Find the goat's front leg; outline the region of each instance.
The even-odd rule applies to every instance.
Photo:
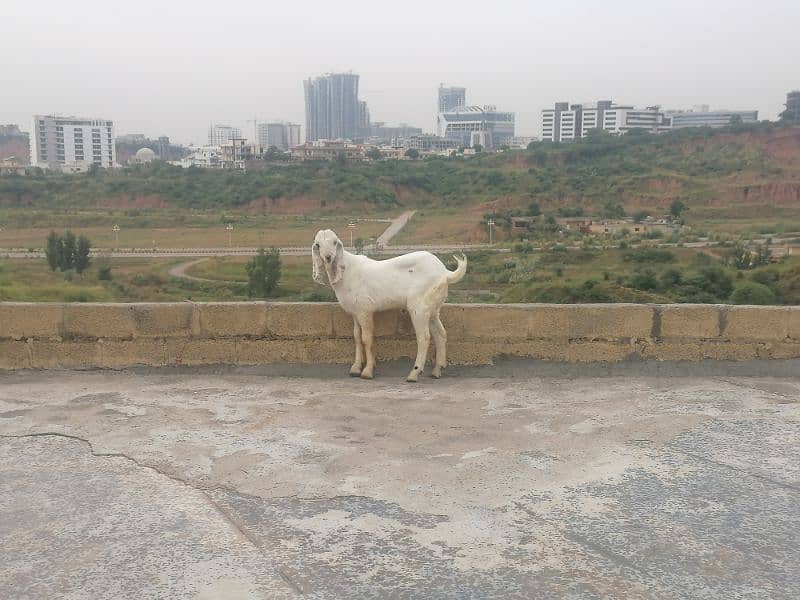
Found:
[[[366,364],[360,375],[363,379],[372,379],[374,375],[375,359],[374,345],[373,314],[368,312],[367,314],[357,316],[361,330],[361,338],[363,343],[365,356],[366,360]]]
[[[355,359],[350,371],[350,375],[354,377],[360,376],[362,372],[362,368],[364,364],[362,334],[362,330],[356,318],[353,318],[354,324]]]
[[[427,312],[418,311],[411,314],[412,323],[415,330],[417,342],[417,356],[413,368],[407,377],[407,382],[417,382],[419,377],[423,370],[426,362],[428,353],[431,336],[430,329],[430,319],[431,315]]]

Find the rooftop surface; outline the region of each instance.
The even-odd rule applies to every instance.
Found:
[[[797,363],[765,363],[680,366],[648,363],[609,366],[514,363],[496,368],[460,369],[441,380],[404,384],[404,365],[383,367],[374,382],[346,378],[346,367],[263,369],[167,369],[113,372],[19,372],[0,375],[0,598],[10,598],[468,598],[800,598],[800,371]]]

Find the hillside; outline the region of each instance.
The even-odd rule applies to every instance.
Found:
[[[30,160],[28,138],[25,136],[0,134],[0,161],[14,156],[21,165],[28,165]]]
[[[455,158],[435,158],[422,161],[385,161],[369,164],[342,164],[328,163],[277,165],[246,173],[176,168],[162,163],[107,172],[67,176],[50,174],[27,177],[7,176],[0,178],[0,206],[51,208],[124,208],[162,207],[292,213],[311,211],[332,212],[342,209],[394,209],[401,206],[428,207],[469,207],[490,212],[525,207],[535,201],[545,210],[577,205],[590,213],[611,202],[620,203],[629,211],[645,208],[663,212],[675,198],[700,211],[735,210],[742,215],[759,215],[765,206],[778,212],[800,210],[800,130],[763,124],[731,130],[684,130],[660,136],[630,134],[620,138],[605,135],[571,144],[539,143],[529,150]]]

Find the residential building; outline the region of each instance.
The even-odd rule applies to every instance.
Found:
[[[564,102],[557,102],[553,109],[542,110],[542,140],[562,142],[585,138],[592,129],[601,129],[617,135],[621,135],[632,129],[643,129],[656,134],[670,129],[670,121],[657,105],[638,110],[632,106],[615,105],[609,100],[598,101],[594,106]]]
[[[702,105],[691,110],[670,110],[665,112],[665,116],[670,122],[671,129],[678,129],[692,127],[709,127],[716,128],[728,126],[733,122],[740,121],[743,123],[753,123],[758,121],[758,110],[735,111],[727,110],[718,110],[710,111],[708,105]]]
[[[358,138],[363,139],[369,135],[371,122],[369,109],[366,101],[359,101],[359,111]]]
[[[335,73],[307,79],[304,83],[306,122],[306,141],[346,139],[357,139],[362,134],[365,116],[365,107],[358,99],[359,75],[352,73]]]
[[[402,123],[397,126],[388,126],[383,122],[375,122],[370,124],[370,130],[368,138],[369,143],[378,144],[387,144],[393,146],[402,146],[404,140],[413,135],[417,135],[422,134],[422,129]]]
[[[302,143],[301,125],[299,124],[287,123],[288,143],[289,149]]]
[[[205,146],[203,147],[196,147],[190,148],[190,155],[177,161],[171,161],[170,164],[186,168],[192,167],[201,168],[223,168],[222,149],[218,146]]]
[[[243,138],[233,138],[224,142],[220,145],[222,164],[223,168],[244,170],[246,161],[252,160],[254,152],[253,146],[247,144],[247,140]]]
[[[515,113],[498,111],[495,106],[486,105],[482,107],[476,106],[470,106],[447,112],[440,113],[438,119],[438,129],[441,135],[446,138],[460,140],[463,146],[471,146],[478,144],[488,149],[507,145],[514,136]]]
[[[232,139],[242,139],[242,134],[240,128],[219,124],[212,124],[209,129],[208,140],[208,146],[220,146],[225,142]]]
[[[538,137],[534,136],[515,136],[509,141],[507,145],[512,149],[527,149],[528,145],[533,142],[538,141]]]
[[[438,113],[443,113],[457,111],[466,107],[466,93],[464,87],[445,87],[441,83],[438,90]]]
[[[365,160],[366,149],[364,145],[342,140],[313,140],[291,148],[291,152],[292,160],[306,161],[311,160],[335,160],[342,156],[349,161],[361,161]]]
[[[116,152],[114,140],[114,122],[109,120],[96,118],[82,118],[71,116],[35,115],[33,121],[33,132],[30,138],[31,164],[42,168],[57,169],[73,172],[87,170],[90,166],[95,165],[106,168],[116,167]]]
[[[796,125],[800,125],[800,90],[795,90],[787,93],[787,98],[785,106],[786,107],[785,111],[781,114],[780,119],[781,121],[791,123]]]

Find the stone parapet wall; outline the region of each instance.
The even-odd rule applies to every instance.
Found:
[[[184,303],[88,304],[0,303],[0,369],[47,368],[120,368],[130,366],[206,365],[219,364],[250,365],[278,363],[351,363],[353,354],[352,321],[336,304],[247,302],[237,303]],[[699,361],[705,359],[734,360],[800,358],[800,307],[768,307],[707,305],[584,304],[578,305],[518,304],[507,305],[447,304],[442,308],[442,319],[448,333],[448,361],[453,364],[489,364],[498,357],[510,356],[569,362],[612,362],[630,359]],[[401,311],[376,314],[377,351],[380,360],[411,358],[417,351],[410,320]]]

